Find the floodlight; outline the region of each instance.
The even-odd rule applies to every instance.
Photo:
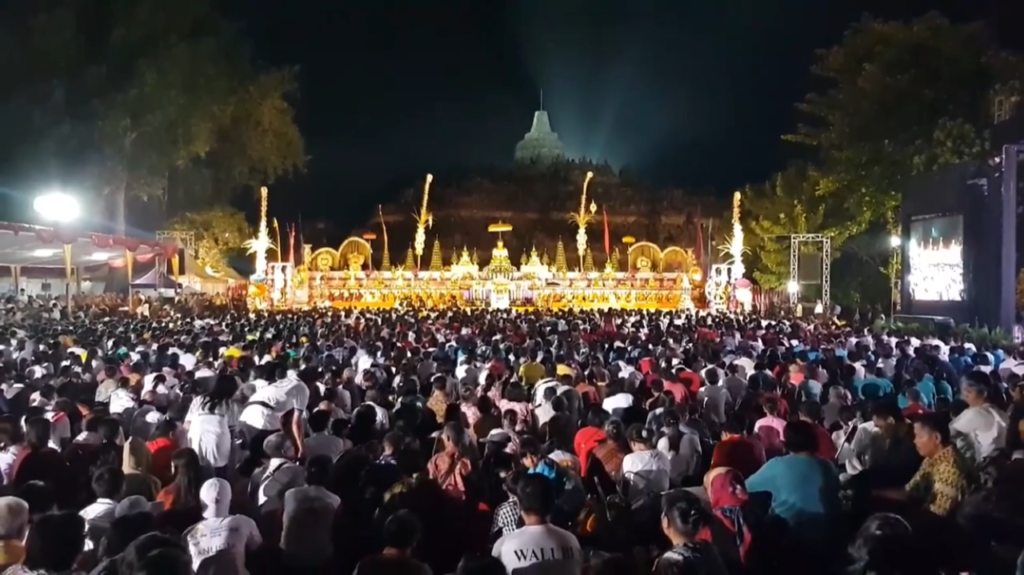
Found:
[[[896,235],[892,235],[890,238],[890,246],[893,248],[897,248],[901,246],[902,240],[900,236]]]
[[[793,294],[798,293],[800,288],[798,281],[790,281],[787,285],[787,289],[788,293]]]
[[[78,218],[80,214],[80,206],[78,201],[75,197],[62,192],[54,192],[46,193],[36,197],[33,203],[33,208],[43,219],[58,223],[65,223],[70,222]]]
[[[97,252],[90,255],[89,259],[97,261],[104,261],[111,257],[112,254],[101,252]]]
[[[32,256],[43,258],[47,257],[51,257],[56,254],[59,250],[51,249],[37,249],[32,252]]]

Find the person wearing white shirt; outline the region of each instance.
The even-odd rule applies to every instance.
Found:
[[[328,456],[333,462],[349,447],[343,439],[330,434],[328,429],[332,418],[330,412],[323,410],[316,410],[309,416],[308,424],[312,433],[310,437],[306,438],[303,443],[303,452],[307,460],[320,455]]]
[[[122,414],[127,411],[132,409],[136,406],[136,401],[128,388],[129,382],[128,378],[120,378],[118,384],[118,388],[111,393],[109,400],[109,410],[111,414]]]
[[[18,459],[22,450],[27,449],[25,448],[22,428],[13,422],[9,423],[0,424],[0,478],[4,485],[10,484],[13,478],[12,474],[15,463]]]
[[[537,407],[550,400],[546,393],[549,388],[555,389],[555,394],[550,397],[552,397],[560,392],[559,388],[560,386],[559,382],[553,378],[547,378],[539,381],[535,386],[533,392],[534,393],[533,402],[534,406]]]
[[[114,519],[117,505],[115,499],[121,492],[124,482],[124,475],[122,471],[114,467],[105,467],[96,471],[92,478],[91,485],[97,499],[91,504],[82,509],[79,514],[85,522],[86,537],[85,546],[86,550],[97,548],[109,529],[111,523]]]
[[[518,500],[524,526],[502,537],[492,547],[492,555],[501,561],[507,573],[557,573],[567,575],[578,575],[582,572],[584,557],[577,538],[572,533],[550,524],[548,520],[555,507],[555,492],[553,482],[542,474],[527,474],[520,482],[518,488]]]
[[[217,378],[212,389],[209,393],[195,397],[190,405],[184,423],[187,430],[188,445],[198,454],[202,465],[216,469],[222,468],[230,463],[232,439],[231,428],[234,423],[232,399],[237,391],[237,379],[229,375],[222,375]]]
[[[179,355],[179,364],[187,371],[193,370],[197,362],[197,359],[195,355],[191,353],[186,352]]]
[[[669,456],[655,448],[655,434],[654,430],[637,424],[630,427],[627,434],[632,452],[624,457],[622,465],[622,473],[629,485],[628,499],[632,502],[637,502],[648,494],[665,492],[670,488],[671,464]]]
[[[975,464],[979,463],[995,451],[1005,446],[1008,423],[1007,415],[987,401],[991,380],[987,374],[975,371],[969,373],[964,377],[961,387],[962,397],[969,407],[953,420],[951,427],[953,439],[959,450]]]
[[[287,375],[285,368],[279,367],[276,374],[277,381],[257,389],[252,395],[239,417],[244,432],[250,441],[259,431],[273,431],[281,429],[281,419],[289,410],[297,410],[303,414],[306,410],[310,396],[310,391],[306,384],[296,377]]]
[[[602,408],[614,416],[617,409],[626,409],[632,407],[634,402],[634,398],[632,394],[625,392],[620,382],[610,382],[606,388],[607,397],[602,402]]]
[[[223,572],[241,574],[247,574],[245,567],[245,555],[247,551],[253,551],[263,542],[255,521],[245,515],[230,515],[229,510],[232,492],[230,484],[225,479],[215,478],[206,481],[202,486],[199,493],[204,519],[186,530],[183,535],[192,558],[193,570],[199,573],[201,568],[214,567],[207,572]]]

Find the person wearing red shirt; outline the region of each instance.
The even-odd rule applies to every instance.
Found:
[[[817,449],[816,454],[820,457],[829,461],[834,461],[836,456],[836,449],[830,434],[824,429],[820,423],[822,416],[821,404],[815,401],[806,401],[799,406],[798,415],[800,420],[813,424],[817,437]]]
[[[909,419],[919,415],[932,412],[930,410],[921,404],[921,394],[918,389],[911,387],[905,392],[908,405],[902,411],[904,418]]]
[[[680,368],[677,372],[677,377],[683,386],[685,386],[691,395],[696,395],[699,391],[701,387],[701,379],[699,374],[685,369],[686,368]]]
[[[765,464],[765,454],[763,446],[758,442],[746,436],[742,425],[736,421],[728,421],[722,425],[721,440],[714,449],[710,468],[726,467],[733,468],[746,478],[752,475]]]
[[[686,387],[683,383],[669,379],[664,379],[663,382],[665,392],[673,396],[677,404],[684,404],[688,403],[689,393]]]

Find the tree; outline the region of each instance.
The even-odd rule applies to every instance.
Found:
[[[814,146],[823,178],[817,191],[845,208],[846,219],[830,222],[830,227],[848,236],[864,230],[873,222],[883,222],[895,233],[900,193],[914,175],[981,156],[985,148],[984,130],[990,119],[992,93],[1016,89],[1024,68],[1018,59],[1000,51],[990,42],[981,25],[954,25],[940,15],[933,13],[909,22],[880,21],[868,17],[850,28],[839,45],[819,52],[811,73],[825,81],[827,88],[807,95],[798,106],[808,120],[786,139]]]
[[[822,233],[826,222],[825,200],[819,196],[822,178],[815,170],[800,166],[793,166],[762,185],[748,186],[742,192],[744,210],[748,213],[745,219],[750,233],[747,237],[754,246],[751,250],[753,275],[761,286],[767,288],[785,287],[790,277],[790,235],[795,234]],[[838,237],[833,239],[833,247],[837,248],[844,238]]]
[[[229,252],[240,249],[242,245],[251,236],[251,230],[242,212],[228,207],[216,207],[208,210],[183,213],[167,224],[170,230],[195,232],[196,258],[200,265],[208,266],[217,272],[227,267],[226,256]]]
[[[7,173],[20,172],[26,185],[42,165],[83,190],[96,189],[112,199],[117,230],[124,232],[125,199],[159,200],[163,209],[171,198],[174,210],[223,200],[241,184],[265,183],[304,166],[302,143],[285,96],[295,88],[292,70],[261,71],[252,65],[246,45],[233,27],[217,13],[211,0],[129,0],[97,1],[56,0],[42,3],[9,3],[0,13],[0,35],[6,39],[0,55],[0,68],[5,78],[5,101],[14,103],[2,111],[20,137],[33,136]]]

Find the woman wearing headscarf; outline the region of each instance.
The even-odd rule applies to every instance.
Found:
[[[140,439],[133,437],[124,445],[122,470],[124,474],[124,484],[122,492],[122,498],[134,495],[142,496],[148,501],[153,501],[161,489],[161,482],[155,477],[149,474],[151,463],[151,453],[146,443]]]
[[[753,539],[744,509],[748,499],[743,477],[737,470],[726,467],[719,467],[708,472],[704,479],[704,487],[710,499],[712,515],[708,522],[698,534],[697,539],[710,542],[716,547],[729,573],[738,574],[748,572],[751,561],[751,547]]]

